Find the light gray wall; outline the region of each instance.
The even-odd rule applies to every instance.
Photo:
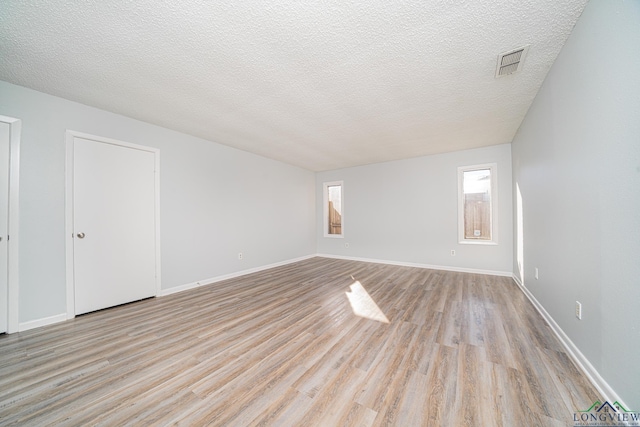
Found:
[[[518,185],[522,194],[524,233],[524,283],[603,377],[632,409],[640,409],[640,1],[589,1],[574,30],[548,75],[513,142],[514,189]],[[583,320],[574,317],[575,300],[583,303]],[[534,278],[534,267],[539,267],[539,281]]]
[[[24,322],[58,315],[66,311],[65,294],[64,198],[65,194],[65,130],[68,129],[158,148],[161,153],[161,211],[162,289],[168,288],[308,255],[315,253],[315,175],[311,172],[221,145],[0,81],[0,114],[22,119],[20,187],[20,287],[19,322]],[[237,255],[242,250],[245,259],[239,262]]]
[[[510,144],[489,147],[318,173],[316,180],[316,214],[319,219],[316,230],[319,253],[333,255],[459,268],[464,268],[504,272],[512,272],[512,193]],[[458,244],[458,188],[457,167],[497,162],[498,188],[498,246]],[[322,188],[323,182],[344,180],[344,239],[323,237],[322,211],[323,205]],[[452,249],[456,249],[456,257],[449,255]],[[348,241],[349,249],[344,247]]]

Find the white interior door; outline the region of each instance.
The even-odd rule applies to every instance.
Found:
[[[73,140],[73,268],[75,304],[75,314],[81,314],[156,295],[156,205],[155,152],[83,138],[75,136]]]
[[[0,333],[7,332],[8,320],[8,226],[9,204],[9,176],[10,132],[10,125],[4,122],[0,122]]]

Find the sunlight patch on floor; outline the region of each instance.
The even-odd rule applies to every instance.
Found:
[[[359,281],[356,280],[350,287],[350,291],[346,292],[345,293],[351,305],[353,313],[357,316],[373,320],[384,323],[389,323],[389,321],[382,311]]]

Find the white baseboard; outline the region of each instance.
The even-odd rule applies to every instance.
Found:
[[[230,279],[265,270],[286,265],[315,257],[317,255],[315,254],[304,256],[279,262],[245,270],[198,281],[161,290],[157,296],[161,297],[195,288],[202,286],[208,285],[225,280]]]
[[[576,364],[583,372],[598,391],[602,398],[612,403],[617,401],[625,407],[628,407],[608,383],[607,383],[584,355],[560,327],[542,305],[528,289],[523,284],[515,274],[512,277],[514,281],[530,301],[551,328],[565,348],[567,352]]]
[[[326,254],[316,254],[320,257],[347,260],[383,264],[421,268],[439,270],[459,272],[480,274],[509,277],[513,277],[513,273],[509,271],[499,271],[475,269],[459,267],[442,266],[425,264],[386,260],[374,259]]]
[[[533,294],[527,289],[516,275],[511,272],[484,270],[443,266],[355,257],[324,254],[313,254],[241,271],[161,290],[158,296],[164,296],[211,284],[225,280],[301,261],[315,257],[319,257],[384,264],[441,270],[512,277],[515,283],[530,301],[550,327],[565,348],[567,352],[576,364],[583,372],[605,400],[612,402],[618,402],[627,407],[623,401],[560,327]],[[18,330],[20,332],[65,321],[67,317],[66,312],[50,317],[19,323]]]
[[[275,263],[221,276],[166,289],[161,291],[157,296],[163,296],[192,289],[201,286],[244,275],[285,265],[315,257],[315,254],[305,256],[276,263]],[[21,332],[65,321],[69,319],[66,312],[61,314],[40,319],[19,323],[17,332]]]
[[[18,332],[21,332],[40,327],[62,322],[67,320],[67,316],[66,312],[64,313],[44,318],[21,323],[19,323],[18,328]]]
[[[612,402],[617,401],[627,408],[627,406],[608,383],[604,379],[555,321],[535,297],[522,283],[517,276],[511,272],[484,270],[443,266],[374,259],[324,254],[313,254],[224,275],[162,290],[157,296],[164,296],[215,283],[221,281],[301,261],[315,257],[319,257],[412,267],[450,271],[512,277],[516,284],[527,297],[556,335],[576,364],[584,373],[605,400]],[[18,330],[20,332],[65,321],[67,320],[67,313],[62,313],[50,317],[19,323]]]

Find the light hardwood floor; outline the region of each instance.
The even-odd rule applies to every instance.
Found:
[[[587,408],[600,396],[572,362],[542,318],[510,278],[316,258],[160,298],[146,300],[82,316],[70,321],[17,334],[0,336],[0,425],[105,425],[364,426],[383,425],[410,426],[551,426],[572,425],[574,411]],[[390,323],[356,316],[346,296],[357,279]]]

